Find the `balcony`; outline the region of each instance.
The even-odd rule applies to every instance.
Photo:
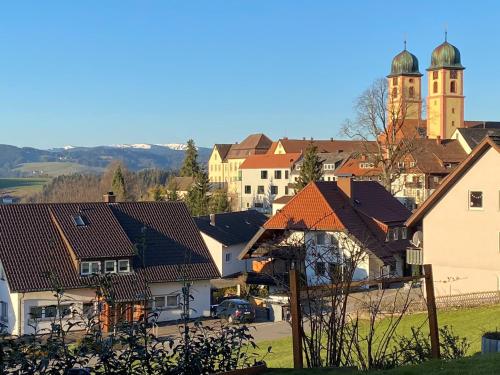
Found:
[[[423,265],[423,253],[422,249],[414,247],[410,247],[406,249],[406,263],[410,265]]]

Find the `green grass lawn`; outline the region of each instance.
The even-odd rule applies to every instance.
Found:
[[[18,172],[22,172],[24,174],[30,174],[36,171],[36,173],[46,175],[51,177],[55,177],[61,175],[66,175],[78,173],[97,172],[103,171],[103,168],[93,167],[86,166],[81,164],[70,162],[34,162],[32,163],[24,163],[15,168],[14,171]]]
[[[470,341],[471,345],[468,355],[472,355],[480,351],[481,341],[481,337],[484,332],[493,330],[500,329],[500,305],[468,309],[441,311],[438,312],[438,320],[440,326],[448,325],[453,327],[454,333],[462,337],[466,337]],[[258,342],[259,347],[263,354],[267,351],[268,346],[272,346],[272,353],[268,354],[265,359],[269,367],[278,368],[289,368],[293,366],[292,351],[292,341],[290,337],[278,340]],[[405,335],[409,333],[412,326],[417,327],[424,324],[425,332],[428,332],[428,325],[426,321],[427,315],[423,313],[419,313],[406,316],[402,321],[397,331],[399,335]],[[383,326],[386,322],[379,323]],[[407,374],[414,374],[411,371]]]
[[[0,178],[0,194],[6,194],[18,197],[22,197],[36,192],[41,190],[45,184],[51,180],[47,178]]]
[[[270,371],[271,374],[290,375],[302,375],[325,374],[325,375],[346,374],[395,375],[420,375],[424,374],[435,375],[463,375],[467,374],[482,375],[491,375],[500,373],[500,355],[495,354],[493,355],[478,355],[461,359],[452,361],[430,361],[417,366],[406,366],[384,371],[371,371],[362,373],[358,371],[337,369],[333,370],[325,369],[326,370],[308,369],[300,370],[278,369]]]

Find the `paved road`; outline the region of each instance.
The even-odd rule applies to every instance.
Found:
[[[256,323],[250,324],[250,331],[256,342],[280,339],[286,337],[291,336],[291,327],[289,323],[285,322],[263,322],[261,323]],[[161,337],[169,336],[174,337],[179,337],[180,329],[178,325],[167,325],[165,326],[158,327],[158,331],[157,335]],[[213,319],[214,320],[207,320],[202,324],[209,326],[216,326],[221,323],[217,320]]]

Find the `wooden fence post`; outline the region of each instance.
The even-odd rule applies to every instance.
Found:
[[[428,264],[423,265],[425,280],[427,307],[428,314],[431,344],[432,358],[436,359],[440,358],[439,331],[438,326],[437,313],[435,297],[433,279],[432,269],[432,265]]]
[[[291,295],[290,298],[290,306],[292,330],[293,352],[294,369],[299,369],[303,368],[303,356],[302,343],[301,324],[300,289],[298,271],[292,268],[289,272],[289,278]]]

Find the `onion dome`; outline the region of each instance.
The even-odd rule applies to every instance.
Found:
[[[403,75],[418,76],[423,76],[419,71],[418,61],[417,57],[409,52],[405,49],[393,58],[391,66],[391,72],[387,77],[391,77]]]
[[[449,43],[445,39],[445,42],[440,45],[433,50],[431,58],[431,64],[428,70],[433,70],[446,68],[451,69],[456,69],[458,70],[465,69],[461,63],[460,51],[456,47]]]

